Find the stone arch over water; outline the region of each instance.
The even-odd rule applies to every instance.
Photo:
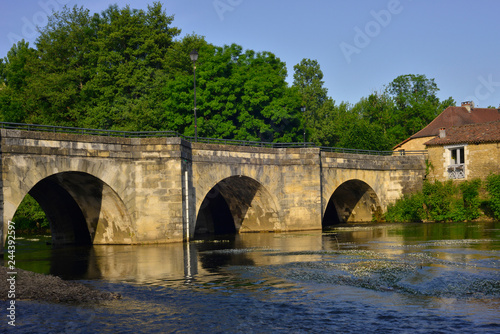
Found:
[[[259,182],[249,177],[239,175],[226,178],[217,183],[206,195],[200,207],[197,211],[197,215],[195,231],[195,236],[199,236],[205,234],[226,234],[252,232],[277,231],[282,229],[280,222],[277,206],[268,190]]]
[[[322,223],[323,227],[340,223],[359,222],[371,222],[374,214],[381,212],[381,207],[379,198],[374,190],[365,181],[354,179],[342,183],[333,193],[330,198],[325,211]]]
[[[110,186],[100,179],[90,174],[82,172],[61,172],[44,178],[35,184],[28,192],[41,206],[49,220],[53,245],[78,244],[94,244],[131,243],[133,234],[132,224],[124,204],[118,195]]]

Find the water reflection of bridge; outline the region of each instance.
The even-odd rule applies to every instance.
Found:
[[[164,137],[139,138],[144,133],[134,133],[132,137],[103,136],[117,133],[103,133],[96,135],[58,132],[58,128],[35,128],[34,132],[23,129],[1,129],[3,231],[26,194],[32,195],[40,204],[50,220],[54,243],[113,244],[160,243],[185,240],[197,234],[212,233],[311,230],[336,222],[369,221],[375,213],[385,210],[386,206],[404,193],[420,186],[425,172],[424,156],[380,156],[352,153],[329,152],[317,147],[292,145],[260,144],[256,146],[228,145],[224,143],[191,142],[179,137],[166,137],[169,133],[153,133]]]
[[[379,240],[402,241],[401,237],[389,237],[380,235],[379,230],[371,231],[367,229],[347,232],[343,232],[341,237],[319,231],[297,232],[279,234],[265,233],[251,233],[232,235],[217,239],[186,243],[172,243],[156,245],[97,245],[86,247],[76,247],[65,248],[64,252],[51,251],[49,274],[72,279],[101,279],[120,282],[128,280],[143,284],[153,283],[157,285],[180,285],[195,278],[198,283],[215,279],[217,275],[227,275],[225,268],[243,266],[260,267],[285,265],[291,263],[323,261],[338,256],[337,252],[356,243],[362,243],[367,240]]]

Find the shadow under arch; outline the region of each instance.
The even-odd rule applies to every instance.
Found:
[[[239,175],[241,176],[232,176],[222,180],[213,187],[206,195],[198,211],[195,229],[195,237],[198,237],[209,234],[229,234],[251,232],[278,231],[282,229],[280,223],[277,207],[270,194],[264,186],[252,178]]]
[[[42,179],[28,192],[40,205],[49,220],[52,237],[52,244],[56,246],[74,244],[81,245],[117,243],[115,244],[131,243],[131,237],[133,233],[127,211],[122,201],[116,192],[102,180],[90,174],[81,172],[62,172]]]
[[[360,180],[350,180],[341,184],[334,192],[330,198],[325,211],[322,224],[325,227],[341,223],[360,222],[368,222],[372,221],[373,215],[381,211],[380,201],[374,190],[366,183]]]

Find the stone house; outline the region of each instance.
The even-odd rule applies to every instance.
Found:
[[[475,124],[495,121],[500,119],[500,109],[488,108],[475,108],[472,101],[462,103],[461,107],[448,107],[430,123],[424,128],[393,148],[394,152],[415,151],[426,150],[425,143],[439,135],[439,130],[442,128],[448,129],[452,127],[457,127],[469,124]]]
[[[431,165],[428,178],[432,180],[436,180],[445,181],[451,179],[469,179],[479,178],[484,180],[491,173],[500,173],[500,120],[492,122],[475,124],[471,124],[447,128],[441,128],[437,137],[430,140],[425,143],[426,148],[428,152],[428,160]]]

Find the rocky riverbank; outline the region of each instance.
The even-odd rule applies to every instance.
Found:
[[[57,303],[61,302],[74,303],[101,301],[119,299],[122,297],[118,294],[104,291],[99,291],[77,282],[67,281],[55,276],[40,274],[16,268],[17,275],[13,286],[16,300],[32,300]],[[8,296],[11,289],[11,281],[7,280],[12,276],[8,274],[9,270],[6,267],[0,266],[0,300],[14,299]]]

